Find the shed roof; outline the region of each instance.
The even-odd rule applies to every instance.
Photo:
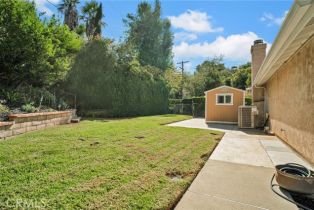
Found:
[[[210,92],[218,89],[225,88],[229,88],[237,91],[244,92],[246,92],[244,90],[232,87],[224,85],[222,86],[220,86],[216,88],[214,88],[210,90],[205,91],[204,93]]]

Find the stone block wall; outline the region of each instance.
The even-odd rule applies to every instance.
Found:
[[[70,123],[72,116],[73,111],[71,110],[67,110],[69,111],[47,112],[38,113],[22,114],[15,114],[9,115],[9,121],[7,122],[0,122],[0,139],[3,139],[12,136],[17,135],[31,131],[37,130],[58,125]]]

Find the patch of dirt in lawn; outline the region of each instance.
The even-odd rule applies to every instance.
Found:
[[[143,136],[135,136],[136,139],[142,139],[146,137]]]
[[[205,161],[207,161],[210,155],[210,153],[207,153],[203,154],[199,157]]]
[[[183,179],[187,176],[189,176],[193,174],[192,172],[182,172],[178,170],[174,170],[172,171],[166,172],[166,176],[170,178],[173,181],[179,181]]]
[[[71,190],[74,192],[85,192],[101,186],[102,185],[106,183],[106,180],[105,180],[101,178],[97,177],[98,178],[93,179],[81,184],[75,188]],[[108,180],[107,181],[108,183]]]
[[[96,142],[91,143],[90,146],[95,146],[100,144],[100,143],[96,141]]]

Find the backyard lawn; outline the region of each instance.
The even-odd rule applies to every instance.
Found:
[[[179,196],[186,188],[200,169],[222,136],[221,132],[206,130],[163,126],[164,124],[190,118],[182,115],[162,115],[115,120],[85,120],[78,124],[65,125],[25,134],[0,142],[0,209],[5,209],[14,206],[16,200],[26,203],[33,202],[46,208],[61,209],[85,208],[140,209],[163,209],[171,207],[176,201]]]

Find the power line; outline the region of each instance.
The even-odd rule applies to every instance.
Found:
[[[58,8],[58,6],[51,2],[52,1],[46,0],[47,2],[57,8]]]

